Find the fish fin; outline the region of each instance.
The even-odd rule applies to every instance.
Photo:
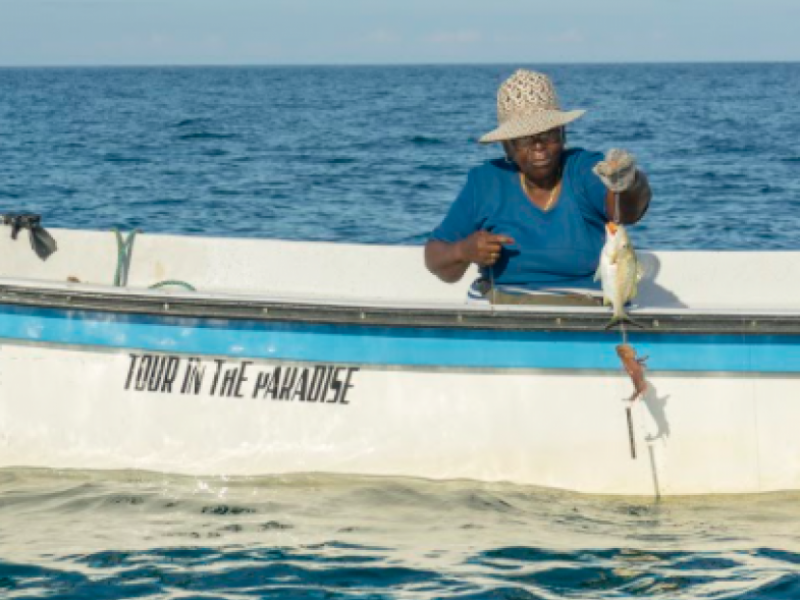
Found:
[[[655,278],[659,270],[659,261],[654,255],[649,254],[637,255],[636,256],[638,268],[642,269],[640,279],[651,278]]]
[[[606,325],[604,329],[608,330],[617,326],[622,326],[623,324],[627,324],[644,330],[645,326],[644,325],[634,320],[627,314],[623,313],[622,315],[614,315]]]

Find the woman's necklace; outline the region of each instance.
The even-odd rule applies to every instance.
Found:
[[[561,179],[559,176],[558,181],[551,191],[548,200],[542,210],[545,212],[549,211],[557,195],[561,185]],[[529,197],[533,198],[533,192],[528,187],[527,181],[522,171],[519,172],[521,184],[524,191]]]

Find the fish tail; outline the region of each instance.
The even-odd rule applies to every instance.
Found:
[[[636,321],[629,316],[625,313],[618,314],[620,315],[615,314],[610,320],[604,329],[607,330],[626,324],[642,329],[646,328],[644,325]]]

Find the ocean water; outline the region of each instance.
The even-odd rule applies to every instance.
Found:
[[[476,138],[495,127],[495,89],[515,68],[508,66],[237,68],[0,69],[0,209],[42,213],[45,225],[83,228],[138,227],[143,231],[418,245],[442,217],[473,166],[500,155],[499,147],[477,145]],[[564,108],[585,108],[589,113],[570,127],[568,144],[596,150],[623,147],[633,152],[649,175],[655,196],[649,215],[632,233],[638,246],[649,248],[798,249],[800,210],[800,64],[540,66],[555,79]]]
[[[511,485],[333,476],[302,476],[243,479],[195,478],[139,473],[24,471],[0,471],[0,594],[5,598],[192,598],[471,599],[651,598],[666,599],[792,599],[800,597],[800,495],[762,495],[654,500],[594,497]]]
[[[227,479],[148,473],[65,472],[19,468],[0,470],[0,598],[158,598],[249,599],[253,598],[670,599],[800,599],[800,494],[665,499],[603,498],[513,485],[309,475]],[[0,69],[0,212],[37,212],[50,227],[142,229],[151,232],[420,245],[445,212],[472,166],[499,155],[498,148],[478,146],[477,137],[494,127],[495,88],[516,66],[236,68]],[[645,221],[631,229],[636,245],[647,248],[800,249],[800,110],[800,64],[600,65],[541,66],[557,81],[563,106],[590,111],[570,129],[569,144],[599,150],[620,146],[634,152],[650,177],[655,197]]]

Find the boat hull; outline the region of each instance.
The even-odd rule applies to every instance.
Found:
[[[202,475],[248,475],[319,472],[512,482],[601,494],[659,495],[760,492],[800,488],[800,444],[794,430],[800,421],[800,340],[794,335],[631,332],[628,341],[649,358],[648,393],[629,404],[634,387],[615,356],[621,333],[602,331],[511,331],[486,328],[454,328],[213,318],[13,305],[0,309],[0,445],[0,466],[147,470]]]

